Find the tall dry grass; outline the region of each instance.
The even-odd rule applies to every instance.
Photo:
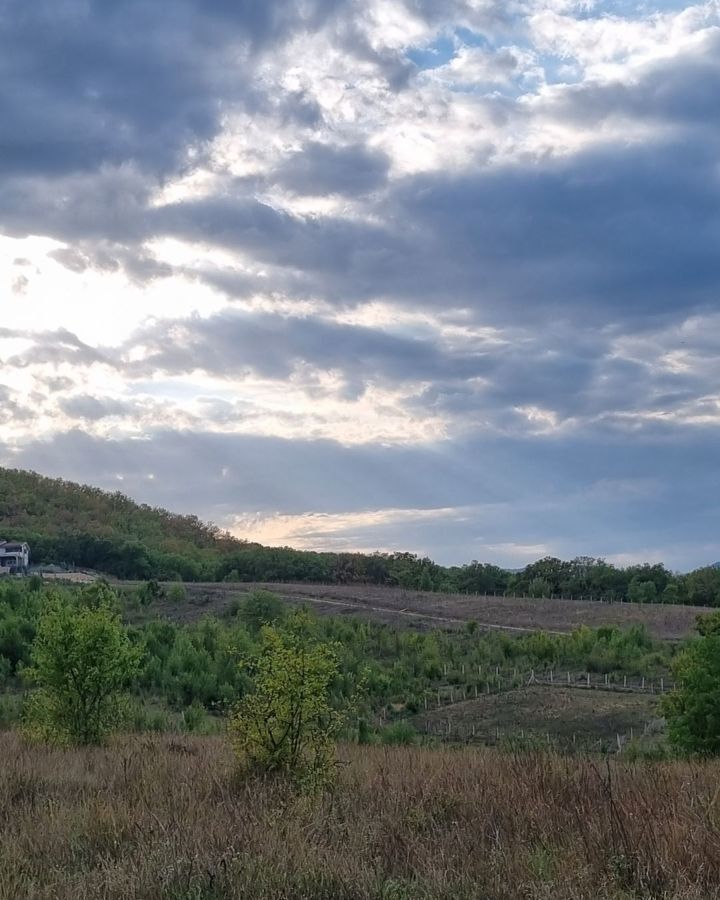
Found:
[[[27,746],[14,733],[0,733],[0,900],[102,900],[204,900],[266,898],[329,900],[454,898],[575,900],[613,898],[679,898],[697,900],[720,897],[720,766],[716,764],[628,765],[546,755],[502,755],[497,752],[347,747],[336,792],[319,799],[300,798],[278,783],[236,783],[229,753],[222,739],[126,738],[107,748],[63,751]]]

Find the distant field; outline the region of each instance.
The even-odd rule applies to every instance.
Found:
[[[700,607],[619,603],[610,604],[591,601],[550,600],[503,597],[481,597],[421,592],[362,585],[334,586],[299,584],[190,584],[185,585],[188,600],[180,603],[165,601],[155,605],[154,611],[180,621],[192,621],[208,613],[219,614],[229,605],[234,597],[258,588],[270,589],[291,604],[309,603],[319,614],[357,616],[388,624],[422,629],[463,627],[470,620],[476,621],[481,628],[523,633],[540,629],[565,633],[583,625],[595,628],[605,625],[629,626],[643,623],[654,637],[669,640],[682,639],[691,633],[697,616],[710,612],[707,608]]]
[[[491,740],[498,734],[499,738],[525,736],[549,737],[566,744],[576,739],[583,745],[596,741],[613,741],[617,734],[626,737],[642,734],[647,724],[656,721],[658,714],[658,697],[650,694],[639,694],[572,688],[531,686],[496,694],[492,694],[423,713],[415,717],[414,723],[419,730],[443,728],[450,724],[451,733],[470,739],[473,727],[478,739]]]

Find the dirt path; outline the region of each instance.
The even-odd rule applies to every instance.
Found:
[[[235,598],[259,588],[271,590],[292,605],[311,604],[320,615],[351,615],[391,625],[402,625],[420,629],[464,627],[469,621],[475,621],[481,629],[520,633],[542,630],[552,633],[566,633],[584,625],[593,628],[608,625],[624,627],[643,624],[654,637],[678,641],[691,633],[697,616],[710,612],[706,608],[655,604],[603,603],[594,601],[533,599],[510,597],[483,597],[422,592],[362,585],[324,585],[257,583],[220,584],[216,583],[192,584],[185,584],[187,599],[180,602],[162,601],[152,606],[152,615],[162,614],[179,621],[193,621],[207,614],[221,615]]]

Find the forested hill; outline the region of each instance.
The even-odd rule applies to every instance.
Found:
[[[167,574],[197,575],[220,557],[245,545],[214,526],[203,523],[197,517],[176,515],[166,510],[136,503],[119,492],[111,493],[89,486],[45,477],[33,472],[0,468],[0,539],[26,540],[30,543],[35,561],[76,564],[130,577],[145,577],[171,567]]]
[[[661,564],[617,567],[601,559],[583,557],[568,561],[548,557],[512,572],[491,564],[474,561],[464,566],[442,567],[430,559],[405,552],[365,554],[300,551],[289,548],[272,548],[240,540],[192,516],[183,516],[136,503],[124,495],[27,472],[0,468],[0,539],[25,540],[31,545],[33,561],[89,568],[121,578],[194,581],[297,582],[392,585],[419,590],[466,593],[588,597],[639,602],[687,603],[720,607],[720,569],[708,566],[686,575],[674,574]]]

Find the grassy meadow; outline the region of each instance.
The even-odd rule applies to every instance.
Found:
[[[224,739],[187,736],[121,737],[105,747],[68,751],[25,744],[15,732],[0,733],[0,819],[0,900],[219,900],[223,898],[287,898],[291,900],[467,900],[668,898],[704,900],[720,896],[720,763],[637,764],[552,754],[394,747],[341,746],[339,780],[333,792],[315,798],[295,794],[280,781],[237,780],[230,751]]]

